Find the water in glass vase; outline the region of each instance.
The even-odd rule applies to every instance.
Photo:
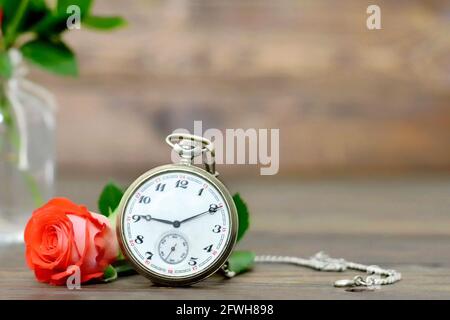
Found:
[[[24,228],[27,221],[36,207],[41,205],[52,196],[54,184],[55,148],[55,132],[54,101],[52,95],[42,88],[24,78],[25,69],[19,52],[13,50],[10,54],[14,68],[13,76],[9,79],[2,81],[0,89],[0,245],[22,241]]]

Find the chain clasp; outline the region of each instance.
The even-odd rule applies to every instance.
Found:
[[[218,172],[215,171],[215,148],[213,143],[209,140],[200,136],[189,134],[178,133],[174,133],[166,136],[166,143],[173,148],[173,149],[181,158],[180,163],[187,164],[192,164],[194,158],[198,156],[202,155],[206,171],[218,177]]]

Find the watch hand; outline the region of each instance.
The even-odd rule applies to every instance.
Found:
[[[223,206],[218,206],[214,204],[211,204],[208,210],[195,215],[185,219],[181,221],[180,220],[180,224],[194,219],[203,215],[207,213],[215,213],[218,209],[222,207]]]
[[[163,223],[173,225],[174,223],[175,222],[167,220],[155,218],[152,217],[152,221],[153,220]]]
[[[171,254],[171,253],[175,251],[176,245],[176,243],[172,248],[171,246],[171,251],[169,253],[166,257],[165,260],[167,260]]]
[[[155,218],[150,215],[133,215],[132,218],[135,221],[133,222],[138,222],[141,218],[147,220],[145,221],[150,221],[152,220],[163,223],[168,224],[174,225],[174,222],[167,220],[156,218]]]

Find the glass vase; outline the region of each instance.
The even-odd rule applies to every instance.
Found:
[[[53,96],[43,88],[26,79],[26,68],[19,51],[12,49],[9,53],[13,68],[12,76],[8,79],[0,79],[0,245],[15,243],[23,241],[23,231],[27,221],[36,207],[41,205],[52,196],[54,189],[55,153],[55,104]]]

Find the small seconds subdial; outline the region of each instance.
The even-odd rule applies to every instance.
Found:
[[[163,261],[169,264],[178,264],[185,260],[188,254],[189,250],[189,246],[187,241],[184,237],[179,234],[175,233],[171,233],[162,237],[158,245],[158,251],[160,256]]]

